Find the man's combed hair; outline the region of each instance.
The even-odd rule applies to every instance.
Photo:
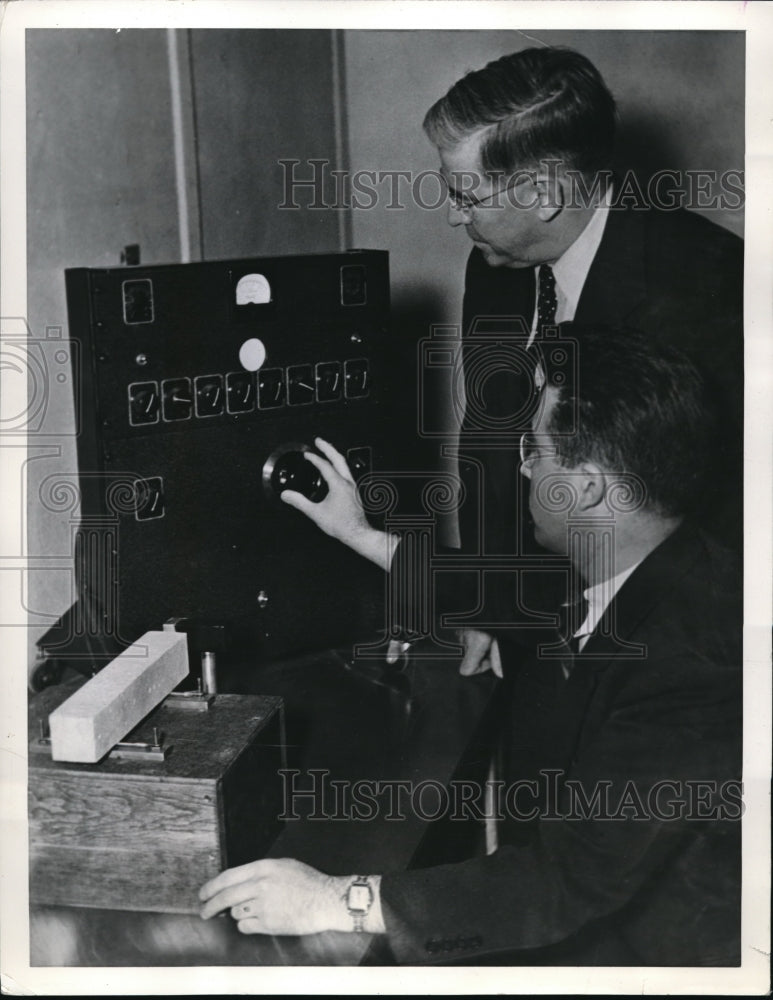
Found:
[[[615,130],[615,102],[598,71],[588,59],[573,50],[559,47],[528,48],[501,58],[463,77],[426,114],[423,127],[432,143],[440,148],[449,148],[482,129],[488,129],[481,146],[482,166],[487,172],[511,173],[517,170],[534,168],[544,160],[558,160],[565,168],[577,170],[587,177],[610,165]]]
[[[638,331],[615,328],[586,328],[565,324],[563,333],[578,340],[574,374],[548,372],[548,381],[560,391],[548,431],[554,435],[558,462],[572,469],[584,461],[594,461],[611,474],[633,474],[645,485],[647,507],[663,515],[687,515],[702,502],[711,451],[716,442],[717,414],[706,383],[692,362],[680,352]]]

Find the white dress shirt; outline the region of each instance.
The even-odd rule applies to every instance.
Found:
[[[600,245],[606,225],[613,194],[612,188],[609,187],[602,201],[594,211],[587,225],[574,242],[552,266],[557,301],[556,324],[574,320],[579,299],[591,266]],[[535,305],[529,345],[531,345],[537,330],[537,309]],[[539,267],[534,270],[536,289],[535,303],[539,293],[538,280]]]
[[[640,564],[641,560],[611,578],[603,581],[584,590],[583,594],[588,602],[588,610],[585,620],[575,632],[574,637],[579,638],[578,649],[582,650],[601,619],[606,609],[624,583]]]

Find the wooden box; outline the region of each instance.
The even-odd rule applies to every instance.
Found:
[[[57,762],[36,748],[39,723],[76,688],[66,684],[44,690],[31,700],[29,772],[30,903],[180,913],[198,913],[198,890],[204,882],[224,869],[262,857],[279,830],[284,742],[281,698],[217,694],[206,711],[169,698],[148,716],[125,740],[154,742],[154,728],[170,749],[164,760],[106,757],[94,765]]]

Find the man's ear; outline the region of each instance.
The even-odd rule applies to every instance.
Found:
[[[541,169],[536,177],[537,207],[538,216],[542,221],[549,222],[562,211],[567,202],[566,179],[555,170],[546,171]]]
[[[599,466],[591,462],[585,462],[580,467],[577,482],[578,497],[575,512],[591,510],[603,502],[607,491],[606,475]]]

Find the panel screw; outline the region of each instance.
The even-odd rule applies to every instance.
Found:
[[[147,355],[141,353],[136,356],[135,361],[137,365],[142,366],[147,365],[148,361]]]
[[[269,598],[268,593],[264,590],[259,590],[257,597],[257,602],[260,608],[264,608],[268,604]]]

